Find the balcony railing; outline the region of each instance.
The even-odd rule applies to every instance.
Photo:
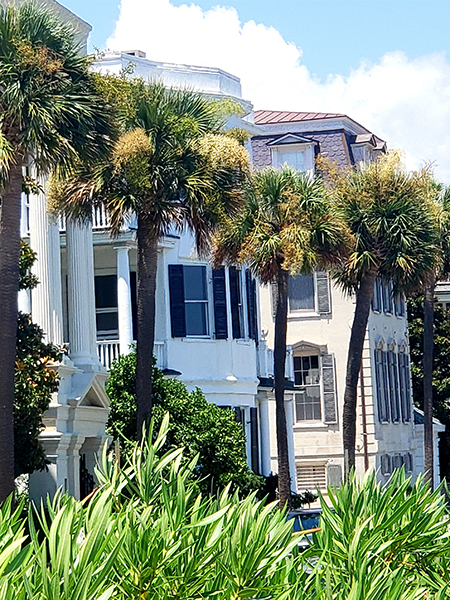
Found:
[[[259,377],[268,378],[272,378],[274,375],[274,359],[273,350],[268,348],[264,341],[260,341],[257,351],[257,372]],[[292,380],[294,376],[293,369],[293,354],[291,346],[287,346],[286,358],[285,375],[286,378]]]
[[[111,368],[112,362],[120,356],[120,344],[119,340],[102,340],[97,342],[97,349],[100,362],[108,370]],[[166,345],[164,341],[155,341],[154,346],[154,352],[158,368],[163,369],[167,367],[167,362]]]

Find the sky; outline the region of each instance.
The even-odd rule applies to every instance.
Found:
[[[438,179],[450,185],[450,2],[446,0],[260,0],[198,0],[186,3],[177,0],[59,0],[93,26],[90,48],[143,49],[152,60],[220,67],[240,77],[244,97],[252,102],[256,109],[344,112],[387,141],[389,147],[403,149],[408,167],[415,168],[432,161]]]

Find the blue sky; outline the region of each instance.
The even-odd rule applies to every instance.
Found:
[[[120,7],[116,0],[60,0],[92,25],[91,47],[144,50],[152,60],[218,67],[240,77],[243,96],[254,104],[256,109],[344,112],[387,141],[389,147],[404,150],[406,163],[415,168],[432,161],[438,178],[450,185],[450,1],[446,0],[226,0],[219,6],[214,0],[198,0],[184,5],[181,0],[121,0]]]
[[[312,72],[323,78],[332,73],[348,74],[351,68],[356,68],[362,60],[376,61],[387,51],[402,50],[412,58],[438,51],[448,51],[450,44],[450,2],[446,0],[259,0],[227,0],[220,2],[213,0],[197,0],[196,4],[207,10],[219,5],[235,7],[242,21],[254,20],[277,29],[287,41],[292,41],[302,48],[304,61]],[[119,2],[115,0],[63,0],[64,4],[92,24],[91,46],[104,48],[107,40],[113,33],[119,14]],[[175,6],[192,3],[173,0]]]

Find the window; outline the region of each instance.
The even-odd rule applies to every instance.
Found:
[[[292,167],[297,171],[302,172],[306,170],[305,161],[305,151],[277,151],[277,162],[279,167],[284,166],[282,165],[287,164]]]
[[[372,300],[372,310],[375,312],[381,312],[382,310],[382,286],[381,279],[377,278],[375,283],[374,292]]]
[[[375,349],[375,376],[377,396],[378,415],[380,422],[389,422],[389,389],[388,384],[387,353],[382,351],[381,349]]]
[[[95,291],[96,313],[96,326],[98,339],[117,339],[118,335],[118,314],[117,291],[117,275],[109,275],[107,276],[95,276]]]
[[[392,350],[388,350],[388,357],[389,389],[390,400],[391,416],[392,421],[396,423],[400,422],[400,409],[399,386],[398,363],[397,364],[396,354]]]
[[[172,337],[184,337],[188,336],[206,337],[209,332],[208,319],[208,300],[206,270],[206,266],[187,266],[176,264],[178,265],[169,265],[169,282]]]
[[[382,289],[383,309],[384,313],[389,314],[393,314],[393,287],[392,282],[384,283],[383,281],[382,285]]]
[[[411,419],[411,399],[410,384],[409,361],[408,354],[401,352],[398,355],[399,380],[400,388],[400,397],[402,413],[402,418],[404,422],[409,422]]]
[[[294,392],[295,402],[296,422],[309,421],[321,421],[321,403],[320,380],[319,355],[308,356],[294,357],[294,378],[295,386],[299,388]]]
[[[405,302],[403,294],[399,293],[397,294],[396,294],[394,299],[395,313],[397,317],[404,317],[405,315]]]
[[[184,293],[185,301],[186,333],[187,336],[208,336],[208,302],[206,272],[206,267],[202,266],[183,266],[184,276]]]
[[[233,339],[240,339],[245,337],[244,326],[244,310],[242,294],[241,270],[231,266],[229,270],[230,300],[231,306],[232,325]]]
[[[308,275],[289,276],[289,280],[288,289],[289,309],[290,312],[299,311],[315,311],[315,297],[314,274]]]

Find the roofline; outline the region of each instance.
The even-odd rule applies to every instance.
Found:
[[[342,120],[350,122],[355,124],[367,133],[374,135],[376,135],[358,122],[354,119],[343,113],[341,114],[338,113],[333,116],[311,119],[304,119],[296,121],[295,120],[287,121],[279,121],[273,122],[259,123],[255,122],[256,127],[260,127],[282,125],[287,125],[299,123],[312,122],[325,122],[331,120]],[[289,112],[287,111],[269,111],[272,112]],[[255,113],[259,111],[265,109],[257,109]],[[311,110],[311,114],[317,114],[312,111]],[[307,113],[307,111],[303,111],[301,112]]]

